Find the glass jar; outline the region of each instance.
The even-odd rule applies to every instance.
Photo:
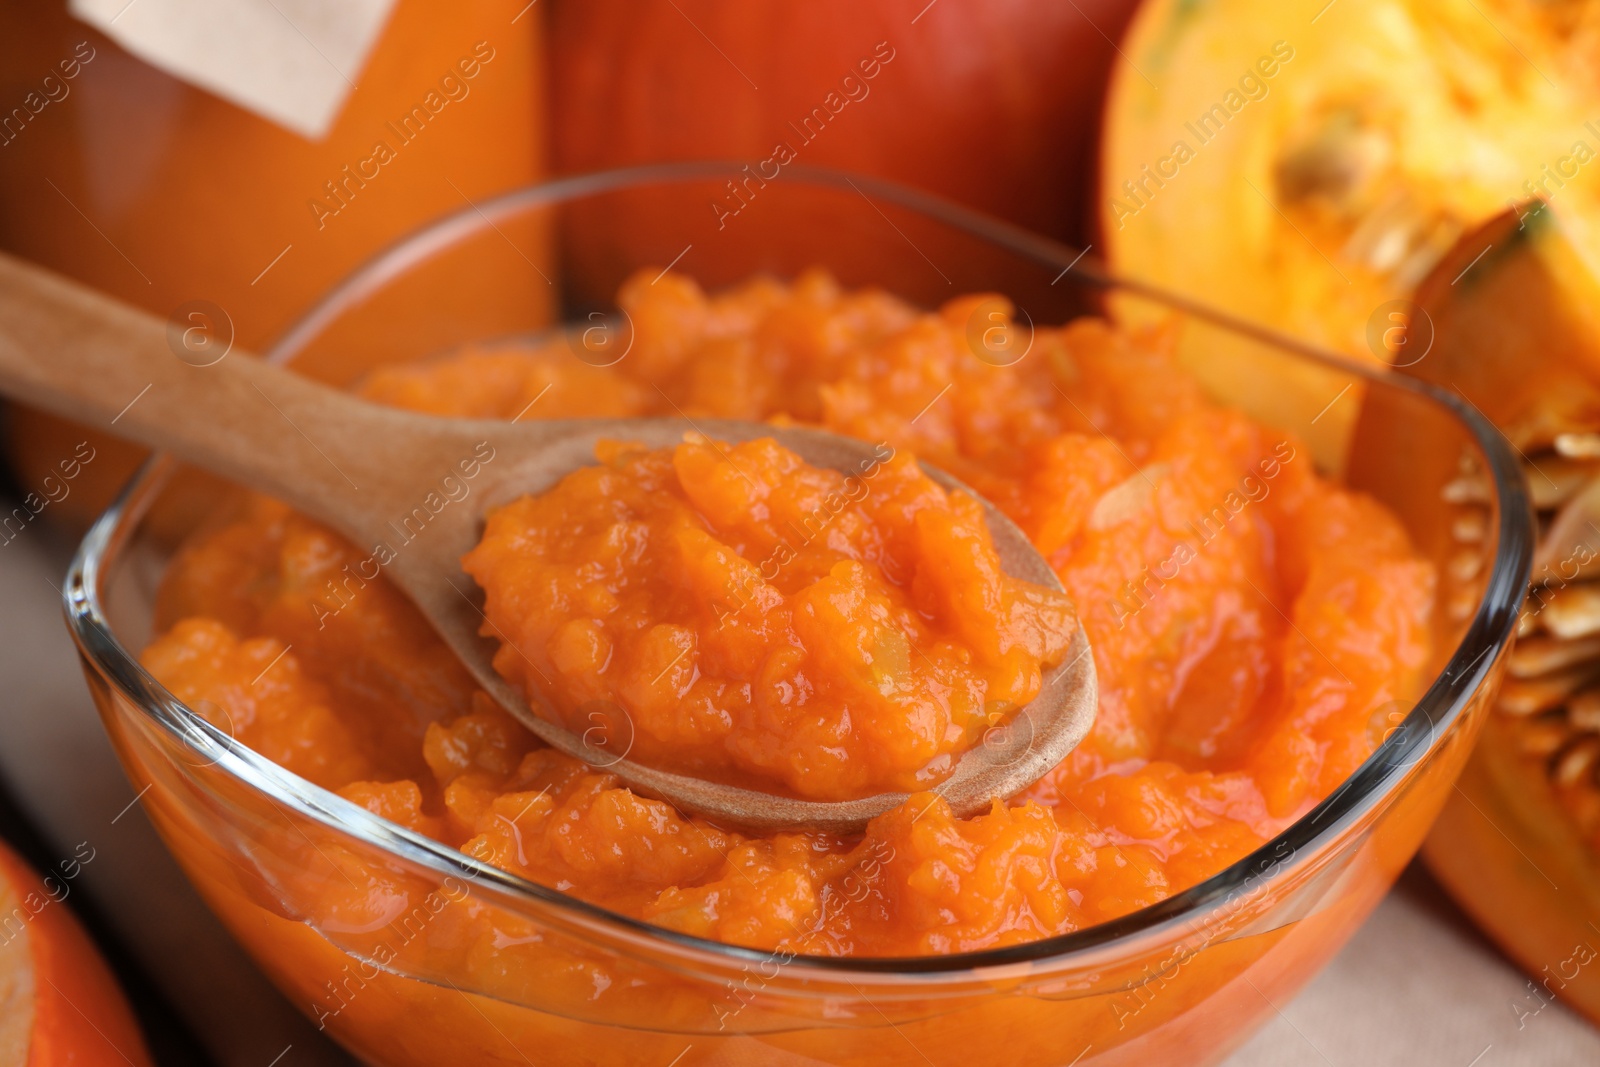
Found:
[[[461,0],[444,7],[421,0],[398,0],[362,68],[343,72],[353,87],[325,138],[309,140],[144,62],[66,12],[64,0],[0,5],[0,111],[11,123],[0,122],[0,246],[163,317],[173,316],[252,351],[278,336],[323,293],[386,243],[444,212],[539,179],[546,171],[542,15],[494,0]],[[86,438],[98,457],[52,514],[85,527],[133,472],[143,454],[106,436],[24,408],[11,407],[6,439],[23,487],[32,489]],[[472,284],[493,286],[497,279],[479,276]]]

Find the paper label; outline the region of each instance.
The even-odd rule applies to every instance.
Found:
[[[98,29],[145,62],[310,139],[321,139],[333,124],[394,4],[396,0],[70,0],[71,14]]]

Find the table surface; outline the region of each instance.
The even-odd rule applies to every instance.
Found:
[[[247,962],[162,850],[104,736],[61,621],[60,582],[71,549],[63,539],[38,526],[0,548],[0,782],[11,803],[0,805],[0,833],[27,837],[39,863],[71,855],[80,841],[95,849],[70,897],[105,945],[136,1002],[162,1067],[349,1067],[352,1061],[323,1039]],[[1227,1062],[1228,1067],[1478,1067],[1600,1065],[1600,1033],[1558,1004],[1527,1016],[1526,979],[1478,934],[1420,867],[1413,866],[1341,954],[1292,1001],[1277,1005],[1269,1022]]]

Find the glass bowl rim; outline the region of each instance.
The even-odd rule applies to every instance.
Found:
[[[217,729],[161,686],[117,638],[101,603],[101,580],[178,463],[164,454],[148,459],[86,534],[69,567],[62,599],[68,627],[86,663],[169,736],[246,787],[302,816],[443,878],[468,878],[475,888],[515,908],[554,909],[557,918],[655,951],[668,950],[712,966],[787,957],[786,967],[822,980],[842,974],[873,979],[958,980],[986,970],[1038,963],[1060,966],[1140,936],[1160,936],[1249,889],[1255,879],[1278,880],[1383,802],[1440,744],[1494,666],[1515,626],[1531,568],[1532,514],[1512,447],[1470,402],[1426,382],[1362,364],[1152,285],[1114,275],[1082,251],[940,197],[891,181],[829,168],[790,164],[776,180],[851,190],[872,202],[874,196],[969,234],[1092,286],[1136,293],[1198,319],[1370,383],[1402,389],[1443,407],[1460,422],[1483,454],[1499,511],[1497,546],[1478,607],[1450,659],[1408,715],[1339,788],[1258,849],[1189,888],[1124,916],[1072,932],[1001,948],[936,956],[882,957],[791,955],[723,943],[666,929],[603,908],[496,868],[378,816],[273,764]],[[267,359],[284,360],[353,301],[359,301],[411,266],[504,217],[624,188],[738,176],[743,162],[709,160],[618,168],[531,184],[473,203],[401,235],[340,281],[263,353]]]

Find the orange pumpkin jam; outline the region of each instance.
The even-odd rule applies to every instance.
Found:
[[[1152,904],[1240,859],[1336,788],[1372,751],[1418,689],[1427,658],[1435,577],[1382,506],[1316,475],[1298,443],[1210,402],[1172,360],[1170,331],[1131,334],[1096,318],[1036,331],[1025,359],[999,368],[967,347],[968,319],[996,298],[968,296],[926,313],[879,291],[844,291],[820,273],[708,295],[682,276],[642,274],[619,295],[634,331],[627,357],[608,369],[585,365],[562,343],[487,347],[376,373],[361,386],[368,398],[421,410],[486,417],[545,416],[678,414],[812,423],[894,448],[884,500],[921,492],[903,454],[947,468],[1006,510],[1054,565],[1093,647],[1100,684],[1099,717],[1086,741],[1025,795],[964,820],[923,792],[850,839],[800,832],[754,835],[730,831],[634,794],[610,775],[545,749],[473,687],[405,601],[380,580],[353,586],[345,577],[365,553],[283,506],[264,499],[184,547],[165,576],[148,666],[173,692],[269,758],[387,818],[525,877],[664,927],[737,944],[803,953],[898,955],[980,950],[1071,931]],[[862,686],[860,618],[889,619],[942,653],[905,685],[974,677],[1021,697],[1050,646],[998,623],[1005,612],[938,614],[982,576],[971,546],[931,546],[963,561],[920,586],[893,569],[905,546],[871,546],[865,530],[907,528],[864,507],[863,541],[830,526],[827,549],[780,567],[770,627],[803,629],[796,607],[817,585],[853,606],[816,646],[849,651],[796,669],[817,684],[817,705],[791,722],[737,689],[766,668],[723,661],[739,646],[784,659],[742,615],[719,636],[709,598],[726,591],[720,544],[759,561],[771,536],[749,506],[750,487],[702,443],[666,455],[617,447],[555,494],[501,512],[469,564],[490,589],[492,606],[574,709],[593,693],[635,694],[651,746],[803,787],[805,761],[827,746],[829,697]],[[656,493],[662,506],[642,522],[670,551],[654,557],[646,585],[672,606],[664,622],[630,603],[637,589],[598,582],[601,612],[550,571],[553,558],[605,571],[618,548],[593,523],[561,529],[561,519]],[[944,732],[894,718],[908,706],[886,697],[873,711],[904,745],[853,729],[841,735],[854,757],[817,761],[831,784],[928,772],[976,705],[956,702]],[[782,498],[815,476],[765,444],[733,457]],[[628,616],[608,664],[589,618]],[[971,519],[951,496],[939,523]],[[835,582],[877,569],[895,581]],[[555,557],[518,543],[531,529]],[[853,610],[881,593],[883,616]],[[941,635],[971,624],[959,647]]]
[[[921,789],[948,778],[960,753],[1041,690],[1041,667],[1060,662],[1078,626],[1066,595],[1011,578],[1001,570],[981,506],[966,493],[947,494],[907,456],[883,445],[849,474],[811,466],[769,438],[732,446],[701,438],[661,452],[607,443],[599,450],[603,465],[574,472],[549,492],[491,511],[482,542],[463,562],[486,592],[486,635],[501,639],[494,668],[537,700],[547,692],[570,727],[606,750],[601,760],[631,758],[650,765],[821,800]]]

